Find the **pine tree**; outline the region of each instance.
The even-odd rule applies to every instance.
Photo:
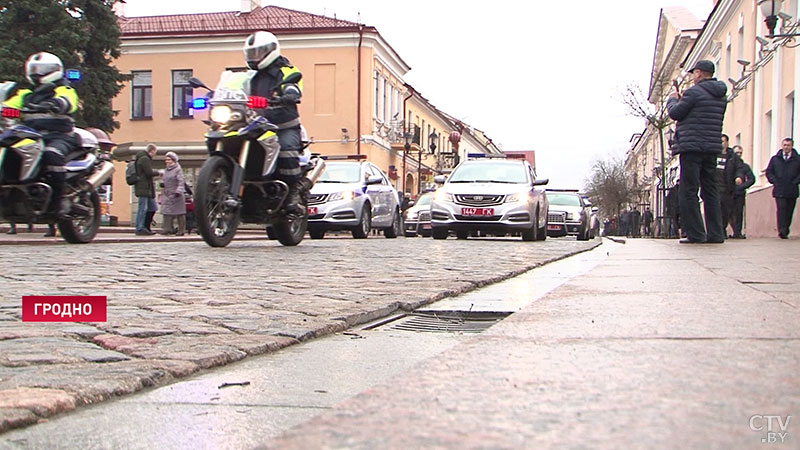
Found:
[[[113,60],[120,56],[120,32],[113,6],[119,0],[6,0],[0,8],[0,28],[6,32],[6,39],[0,41],[0,80],[12,80],[27,86],[24,74],[24,64],[29,55],[41,51],[47,51],[60,57],[66,68],[76,68],[81,71],[82,80],[73,84],[81,100],[81,107],[76,117],[76,125],[83,127],[96,127],[109,132],[120,126],[114,119],[117,113],[111,109],[111,101],[119,92],[128,76],[121,74],[113,64]]]

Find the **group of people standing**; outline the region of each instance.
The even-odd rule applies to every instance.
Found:
[[[186,185],[178,156],[173,152],[167,152],[165,156],[165,169],[157,170],[152,168],[152,161],[157,151],[157,145],[149,144],[146,149],[138,153],[135,158],[135,163],[137,174],[137,181],[134,187],[134,192],[138,200],[135,235],[151,235],[156,234],[151,228],[153,218],[158,210],[156,199],[155,178],[162,177],[159,201],[164,219],[161,234],[173,234],[182,237],[186,232],[186,216],[187,212],[185,201]]]
[[[726,237],[743,239],[742,229],[746,190],[756,181],[751,168],[741,158],[742,146],[729,147],[728,137],[722,134],[722,126],[727,104],[727,86],[713,77],[715,70],[713,62],[701,59],[689,70],[694,84],[681,95],[676,86],[668,97],[667,110],[670,117],[677,122],[674,153],[679,155],[681,176],[678,190],[680,226],[685,237],[679,242],[689,244],[712,243],[723,243]],[[771,158],[766,170],[767,179],[773,184],[773,196],[776,202],[779,238],[787,239],[792,216],[798,195],[798,185],[800,181],[800,157],[794,148],[792,137],[782,140],[782,149]],[[699,198],[703,199],[704,217],[700,213]],[[726,230],[730,223],[732,234],[727,235]]]

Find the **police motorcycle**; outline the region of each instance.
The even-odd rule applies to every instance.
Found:
[[[19,224],[31,223],[44,224],[56,224],[64,239],[70,243],[88,243],[96,236],[100,225],[100,200],[96,189],[108,181],[115,170],[112,162],[97,156],[98,144],[96,137],[89,132],[78,128],[73,129],[80,145],[66,156],[66,178],[63,190],[64,198],[69,200],[70,210],[66,218],[58,219],[49,206],[55,201],[52,188],[43,178],[42,158],[45,148],[41,133],[33,129],[18,123],[23,114],[45,111],[35,103],[29,103],[21,110],[1,106],[16,88],[15,82],[2,82],[0,86],[0,172],[0,219]],[[45,84],[39,87],[32,95],[52,87]]]
[[[205,98],[194,99],[193,109],[209,108],[209,119],[203,122],[210,126],[205,135],[209,156],[200,170],[195,188],[195,214],[198,230],[207,244],[214,247],[225,247],[233,238],[240,222],[266,225],[268,235],[286,246],[295,246],[301,242],[306,232],[308,219],[307,211],[301,214],[289,213],[284,209],[290,186],[277,178],[277,163],[280,147],[276,133],[277,127],[254,110],[268,107],[270,99],[246,95],[249,73],[224,71],[214,91],[194,76],[188,82],[195,88],[203,88],[209,91]],[[304,137],[303,155],[301,159],[301,171],[313,184],[324,170],[324,161],[316,155],[312,157],[307,147],[309,143]],[[301,75],[297,73],[284,78],[284,83],[294,83],[300,80]]]

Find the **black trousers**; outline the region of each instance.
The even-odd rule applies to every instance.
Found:
[[[713,153],[695,152],[680,153],[680,167],[681,175],[679,189],[681,227],[689,239],[695,241],[701,241],[721,242],[725,239],[720,202],[716,181],[717,177],[716,171],[717,155]],[[698,191],[704,203],[705,225],[699,207]]]
[[[777,222],[779,235],[785,237],[789,236],[792,219],[796,204],[797,198],[775,197],[777,209]]]
[[[721,188],[720,189],[718,185],[718,189],[720,200],[720,205],[722,221],[723,232],[727,232],[727,227],[729,224],[733,227],[733,222],[732,217],[734,208],[734,204],[733,195],[726,189]]]
[[[733,205],[732,220],[733,236],[738,237],[742,235],[743,222],[743,218],[745,202],[745,195],[735,195],[733,198]]]

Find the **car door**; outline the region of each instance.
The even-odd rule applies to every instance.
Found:
[[[386,225],[389,208],[390,196],[390,187],[386,178],[376,166],[369,164],[368,168],[370,176],[379,177],[382,182],[369,186],[370,192],[374,192],[375,206],[373,209],[374,215],[374,221],[382,225]]]

